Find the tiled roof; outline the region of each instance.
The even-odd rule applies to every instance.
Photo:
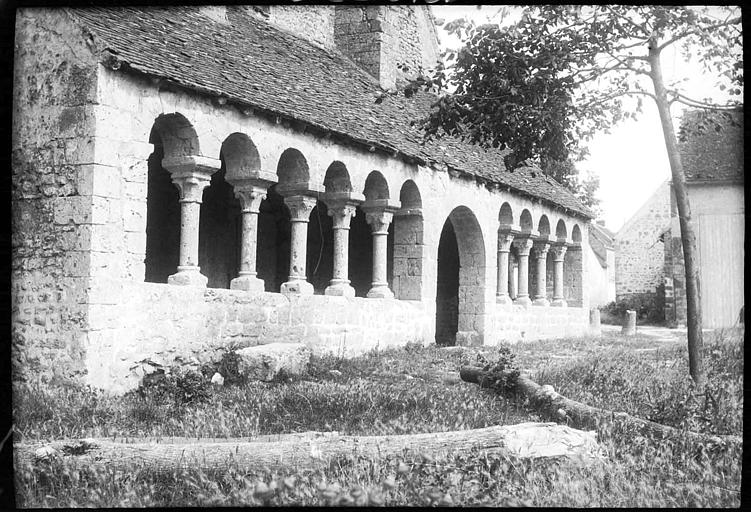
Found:
[[[684,114],[680,129],[686,133],[685,141],[679,142],[679,150],[687,182],[707,181],[722,182],[744,182],[743,114],[742,110],[732,112],[732,117],[738,125],[734,125],[729,121],[718,117],[720,113],[701,111],[689,111]],[[699,134],[695,131],[697,126],[700,122],[705,125],[704,133]],[[715,120],[719,122],[719,132],[715,128]]]
[[[593,214],[563,186],[534,169],[522,167],[511,172],[505,169],[502,152],[485,149],[447,136],[423,144],[421,131],[410,122],[425,116],[435,98],[427,93],[419,93],[411,98],[389,95],[380,104],[375,101],[382,92],[377,82],[338,51],[322,48],[278,29],[262,20],[247,14],[224,23],[212,21],[193,7],[145,8],[109,8],[68,9],[75,19],[92,32],[100,48],[112,54],[122,63],[121,70],[130,70],[164,78],[186,88],[225,97],[232,101],[302,122],[343,136],[351,140],[400,154],[442,168],[442,164],[483,181],[492,182],[563,207],[574,213],[591,218]]]

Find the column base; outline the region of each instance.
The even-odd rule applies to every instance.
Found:
[[[498,304],[505,305],[512,304],[513,302],[511,298],[507,295],[497,295],[496,298],[496,303]]]
[[[355,292],[354,288],[350,285],[348,281],[342,282],[333,282],[325,289],[324,294],[328,296],[355,297]]]
[[[567,307],[567,302],[563,299],[554,299],[551,304],[551,306],[558,307]]]
[[[200,268],[196,266],[194,267],[182,267],[178,266],[178,273],[168,276],[168,284],[172,285],[187,286],[196,286],[205,287],[207,286],[208,278],[200,273]]]
[[[390,299],[394,298],[393,292],[389,289],[387,285],[376,285],[371,288],[368,292],[366,296],[368,298],[377,298]]]
[[[281,286],[280,291],[283,295],[287,296],[292,295],[301,296],[314,295],[314,290],[313,285],[308,282],[304,280],[294,280],[283,283]]]
[[[545,298],[537,298],[531,303],[536,306],[541,306],[545,307],[550,305],[550,302]]]
[[[525,296],[521,297],[517,297],[513,302],[513,304],[523,306],[527,306],[531,305],[532,301],[531,300],[528,296]]]
[[[261,292],[265,290],[265,282],[254,275],[241,275],[231,280],[230,285],[230,289],[235,290],[240,290],[252,292]]]

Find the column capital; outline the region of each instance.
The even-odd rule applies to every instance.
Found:
[[[563,261],[567,251],[567,247],[565,243],[557,243],[552,245],[553,257],[554,261],[558,262],[559,261]]]
[[[284,202],[288,207],[290,211],[291,222],[308,222],[311,213],[318,200],[314,197],[303,195],[294,195],[290,196],[284,197]]]
[[[393,210],[381,207],[369,207],[371,208],[362,207],[366,214],[366,220],[367,224],[371,225],[373,234],[387,234],[389,226],[393,218]]]
[[[328,209],[328,215],[332,217],[334,229],[349,229],[351,219],[356,213],[356,204],[346,203],[336,203],[331,205]]]
[[[534,241],[533,246],[533,253],[536,258],[540,259],[544,259],[547,255],[550,248],[550,243],[546,241]]]
[[[173,174],[172,181],[178,188],[181,203],[190,202],[197,203],[201,203],[203,190],[210,185],[210,176],[199,173],[182,173],[178,175]]]
[[[498,238],[498,252],[509,252],[512,244],[515,238],[515,234],[511,231],[507,231],[503,232],[499,231]]]
[[[259,213],[260,205],[261,203],[266,197],[267,188],[262,186],[246,185],[234,187],[234,194],[240,200],[243,213]]]
[[[516,248],[518,255],[523,256],[528,256],[534,242],[532,238],[528,235],[522,234],[515,237],[512,243],[514,248]]]

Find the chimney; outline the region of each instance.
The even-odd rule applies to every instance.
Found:
[[[416,76],[421,67],[426,70],[434,66],[439,57],[438,38],[433,16],[427,5],[337,5],[335,9],[334,28],[334,42],[338,49],[380,82],[382,89],[393,88],[406,79]],[[408,69],[400,69],[401,65],[406,65]]]

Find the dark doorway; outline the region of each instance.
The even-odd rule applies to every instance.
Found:
[[[282,196],[276,192],[276,184],[267,190],[266,199],[261,202],[258,223],[257,258],[257,277],[265,281],[265,291],[272,292],[279,292],[282,283],[286,282],[289,274],[290,240],[291,227],[289,210],[284,203]]]
[[[451,219],[446,219],[441,234],[438,248],[436,302],[436,326],[435,337],[437,345],[455,345],[458,328],[458,312],[459,303],[458,299],[459,285],[459,254],[456,236]]]
[[[372,279],[372,240],[371,227],[366,223],[365,214],[358,206],[355,216],[351,219],[349,238],[349,279],[357,297],[365,297],[371,287]]]
[[[161,141],[155,141],[154,151],[148,159],[145,269],[145,282],[167,283],[168,276],[176,273],[179,260],[180,230],[180,212],[179,193],[177,187],[172,183],[170,173],[161,167],[161,162],[164,156]]]

